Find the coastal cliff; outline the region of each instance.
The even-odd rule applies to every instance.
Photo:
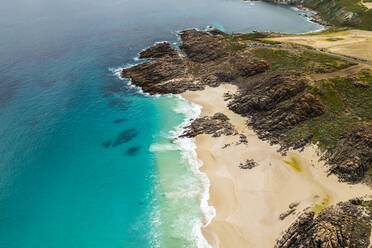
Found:
[[[302,4],[304,0],[264,0],[267,2],[276,3],[274,4],[290,5],[298,5]]]
[[[372,9],[369,9],[363,5],[358,1],[353,0],[351,1],[325,0],[263,0],[266,2],[270,2],[275,4],[290,5],[294,5],[307,8],[312,10],[316,12],[314,16],[312,17],[314,21],[324,23],[328,23],[332,25],[339,26],[353,27],[361,29],[372,30]]]
[[[372,147],[370,105],[364,103],[371,102],[372,71],[367,69],[345,77],[328,78],[323,80],[312,80],[309,75],[333,73],[356,64],[352,62],[307,51],[265,47],[265,42],[257,39],[266,35],[258,33],[229,35],[217,30],[207,32],[194,30],[181,31],[181,54],[168,43],[160,43],[140,53],[140,57],[153,59],[147,62],[122,70],[121,75],[150,94],[177,94],[215,88],[225,84],[234,84],[240,88],[237,92],[224,94],[224,100],[230,112],[247,120],[246,127],[252,128],[259,138],[279,147],[279,151],[283,154],[293,150],[302,150],[310,144],[315,144],[322,150],[329,174],[337,175],[340,181],[356,184],[363,182],[371,186],[372,178]],[[368,247],[371,230],[371,201],[359,199],[349,201],[333,202],[337,205],[330,205],[327,193],[324,202],[305,209],[296,222],[289,226],[281,237],[277,237],[277,247],[342,247],[346,244],[350,247]],[[249,144],[246,136],[231,124],[237,117],[232,118],[218,112],[210,116],[205,116],[195,120],[185,131],[184,136],[191,137],[202,135],[211,135],[215,138],[226,136],[238,139],[234,144]],[[247,160],[248,166],[243,163],[239,167],[253,169],[258,167],[254,160]],[[328,240],[323,226],[330,226],[332,233],[332,241]],[[294,160],[287,163],[299,171],[304,170]],[[343,237],[337,240],[340,231]],[[359,216],[362,212],[366,214],[363,218]],[[296,210],[290,210],[289,215],[293,214]],[[227,149],[231,143],[223,145]],[[277,220],[286,218],[287,214]],[[354,231],[358,229],[358,236]]]

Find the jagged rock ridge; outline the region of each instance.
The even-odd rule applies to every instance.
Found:
[[[370,243],[371,226],[372,218],[372,200],[367,201],[358,199],[354,199],[346,202],[342,202],[326,208],[316,215],[313,211],[308,210],[301,215],[288,229],[276,243],[275,248],[356,248],[368,248]]]

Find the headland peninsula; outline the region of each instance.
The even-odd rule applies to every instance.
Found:
[[[329,29],[317,34],[291,35],[255,32],[244,34],[228,34],[216,29],[205,31],[192,29],[179,32],[181,43],[178,50],[167,42],[158,43],[140,53],[140,58],[149,61],[122,70],[120,76],[131,79],[132,83],[151,95],[160,94],[179,94],[186,99],[202,106],[201,116],[185,129],[183,136],[196,139],[198,157],[203,163],[201,171],[207,174],[210,181],[210,195],[209,204],[216,209],[216,216],[201,230],[211,247],[275,247],[279,248],[300,247],[371,247],[372,197],[372,61],[369,52],[351,51],[347,48],[348,41],[357,47],[360,42],[370,48],[370,32],[363,33],[366,38],[355,39],[352,35],[361,30]],[[335,51],[333,46],[326,46],[327,42],[334,44],[340,43],[342,48]]]

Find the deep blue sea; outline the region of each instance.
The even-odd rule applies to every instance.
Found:
[[[2,0],[0,7],[0,248],[94,248],[207,247],[199,229],[213,214],[213,209],[206,206],[208,179],[200,173],[192,140],[171,141],[188,118],[196,117],[200,108],[175,96],[148,97],[135,88],[128,86],[128,81],[119,79],[114,73],[115,69],[140,62],[134,59],[139,51],[158,41],[166,40],[177,44],[177,31],[187,28],[204,28],[210,24],[227,32],[245,32],[255,30],[301,33],[317,30],[320,26],[310,22],[293,9],[260,2],[246,2],[238,0],[103,0]]]

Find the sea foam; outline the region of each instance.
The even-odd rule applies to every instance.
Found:
[[[203,236],[200,228],[207,226],[215,216],[215,208],[208,205],[208,201],[210,196],[209,193],[210,182],[206,174],[199,170],[202,165],[202,161],[198,159],[196,151],[196,145],[194,139],[185,137],[180,138],[179,136],[183,133],[186,127],[190,125],[193,120],[199,117],[201,112],[202,106],[187,101],[179,95],[176,95],[179,99],[178,103],[173,110],[177,113],[182,113],[185,117],[184,122],[180,125],[173,131],[171,131],[173,137],[175,138],[174,143],[178,144],[181,149],[181,154],[183,158],[187,159],[192,171],[200,180],[203,188],[200,196],[200,207],[202,211],[204,216],[204,220],[199,222],[194,225],[192,232],[195,239],[197,243],[197,248],[211,247]]]

